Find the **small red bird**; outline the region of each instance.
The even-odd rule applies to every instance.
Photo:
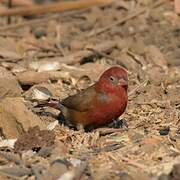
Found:
[[[77,129],[88,128],[93,128],[105,125],[111,122],[116,119],[121,115],[122,115],[126,108],[128,100],[127,90],[128,86],[128,79],[127,72],[123,68],[119,67],[111,67],[110,69],[106,70],[95,84],[75,95],[66,98],[56,105],[49,103],[49,106],[55,107],[55,108],[60,110],[64,118],[66,123],[70,125],[76,125]]]

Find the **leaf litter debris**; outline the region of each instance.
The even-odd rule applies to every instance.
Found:
[[[179,90],[180,74],[179,49],[180,35],[179,31],[180,21],[178,14],[178,4],[175,0],[175,12],[173,1],[133,1],[115,1],[107,5],[80,10],[76,10],[52,15],[45,14],[40,17],[35,15],[29,18],[21,16],[11,16],[12,24],[7,25],[7,17],[1,17],[0,40],[0,131],[1,135],[0,148],[0,178],[4,179],[8,177],[12,179],[103,179],[157,179],[170,179],[175,180],[180,179],[180,99]],[[105,70],[114,65],[120,65],[128,70],[129,78],[129,99],[127,111],[118,121],[107,127],[103,127],[87,132],[77,131],[62,124],[57,121],[59,111],[48,107],[36,107],[35,102],[47,99],[60,100],[92,85]],[[126,128],[120,128],[120,123],[123,119],[127,124]]]

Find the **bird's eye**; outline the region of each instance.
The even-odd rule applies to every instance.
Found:
[[[115,82],[115,78],[112,76],[110,76],[110,80],[113,82]]]

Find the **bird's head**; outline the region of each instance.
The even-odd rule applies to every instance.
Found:
[[[127,91],[128,85],[128,77],[127,72],[124,68],[116,66],[114,67],[112,67],[107,70],[103,73],[99,79],[98,83],[97,81],[97,86],[99,89],[103,89],[108,91],[111,92],[116,91],[120,89],[123,89]]]

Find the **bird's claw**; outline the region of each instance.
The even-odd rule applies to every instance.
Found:
[[[128,124],[126,120],[124,119],[118,119],[114,121],[108,126],[114,128],[119,128],[123,129],[128,130]]]

